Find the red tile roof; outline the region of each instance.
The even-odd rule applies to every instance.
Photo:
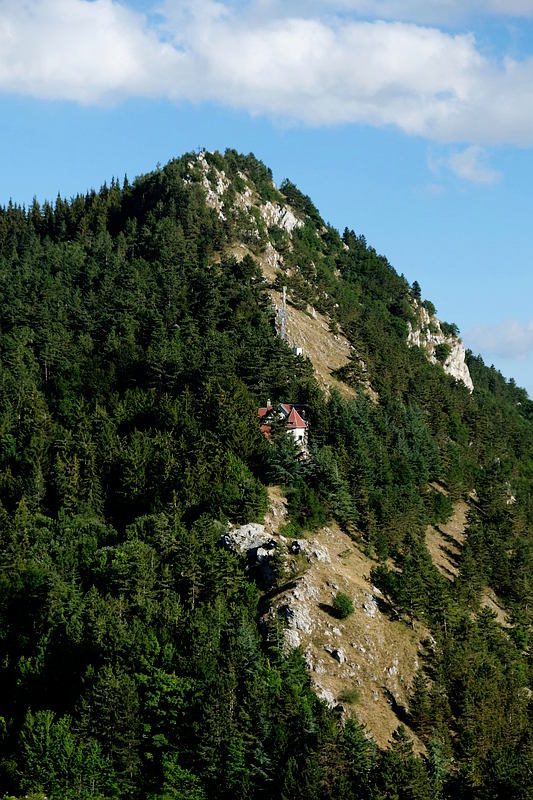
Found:
[[[276,409],[281,412],[280,416],[283,415],[287,429],[301,429],[306,430],[308,427],[308,423],[300,414],[292,404],[280,403]],[[271,426],[267,416],[270,412],[276,411],[271,405],[266,407],[262,407],[258,409],[258,415],[261,420],[265,420],[261,426],[262,431],[268,439],[270,436]]]
[[[294,429],[307,429],[307,423],[299,414],[293,406],[291,409],[287,422],[287,428]]]

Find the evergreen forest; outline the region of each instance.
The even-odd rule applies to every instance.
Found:
[[[312,201],[288,180],[276,189],[269,169],[254,157],[230,151],[186,155],[131,182],[115,180],[96,191],[27,208],[11,204],[0,211],[0,797],[60,800],[260,800],[526,800],[533,796],[532,654],[533,590],[533,404],[525,391],[469,351],[466,358],[475,388],[473,393],[406,341],[415,301],[435,308],[353,229],[340,232],[325,223]],[[379,748],[355,715],[344,719],[313,694],[302,653],[286,647],[282,619],[266,628],[261,623],[265,589],[245,559],[220,544],[228,523],[261,522],[268,507],[267,486],[280,485],[288,499],[291,532],[300,537],[334,519],[374,561],[373,578],[403,624],[425,623],[432,643],[413,683],[408,722],[426,747],[419,755],[401,721],[388,749]],[[296,308],[312,306],[351,342],[353,357],[335,376],[353,390],[351,397],[319,387],[310,360],[296,356],[278,334],[269,290],[283,285]],[[467,534],[455,582],[446,581],[433,564],[425,544],[425,527],[445,521],[460,498],[469,498]],[[257,410],[268,399],[305,405],[310,422],[308,459],[280,429],[267,442],[258,425]],[[289,206],[300,224],[292,230],[264,221],[259,205]],[[480,602],[485,586],[494,590],[511,622],[505,629]],[[283,268],[270,286],[259,263],[270,245],[283,257]],[[224,213],[206,202],[206,184],[223,172],[227,179],[220,197]],[[246,186],[254,198],[248,206],[240,201]],[[273,581],[287,580],[280,562]],[[368,379],[376,396],[363,390]]]

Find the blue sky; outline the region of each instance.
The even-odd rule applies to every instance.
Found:
[[[257,0],[159,0],[0,0],[0,202],[54,199],[58,192],[67,197],[127,172],[130,178],[197,147],[253,152],[270,166],[278,183],[287,176],[312,198],[326,219],[341,230],[347,226],[362,234],[410,281],[417,279],[443,319],[459,324],[465,343],[533,394],[533,6],[533,0]]]

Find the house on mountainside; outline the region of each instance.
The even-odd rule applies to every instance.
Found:
[[[261,421],[261,430],[267,439],[271,439],[271,433],[272,423],[277,419],[285,423],[286,431],[303,450],[307,449],[308,424],[305,406],[298,404],[279,403],[275,409],[268,399],[266,407],[262,407],[258,409],[258,415]]]

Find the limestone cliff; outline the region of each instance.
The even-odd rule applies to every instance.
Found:
[[[412,300],[416,321],[415,325],[408,323],[408,335],[407,342],[410,347],[417,346],[424,350],[429,361],[434,364],[441,363],[445,372],[452,377],[461,382],[472,392],[474,387],[465,358],[465,349],[461,340],[453,334],[446,334],[442,329],[442,322],[435,316],[430,314],[423,304],[414,299]],[[443,352],[444,358],[439,362],[439,346],[444,346]]]

